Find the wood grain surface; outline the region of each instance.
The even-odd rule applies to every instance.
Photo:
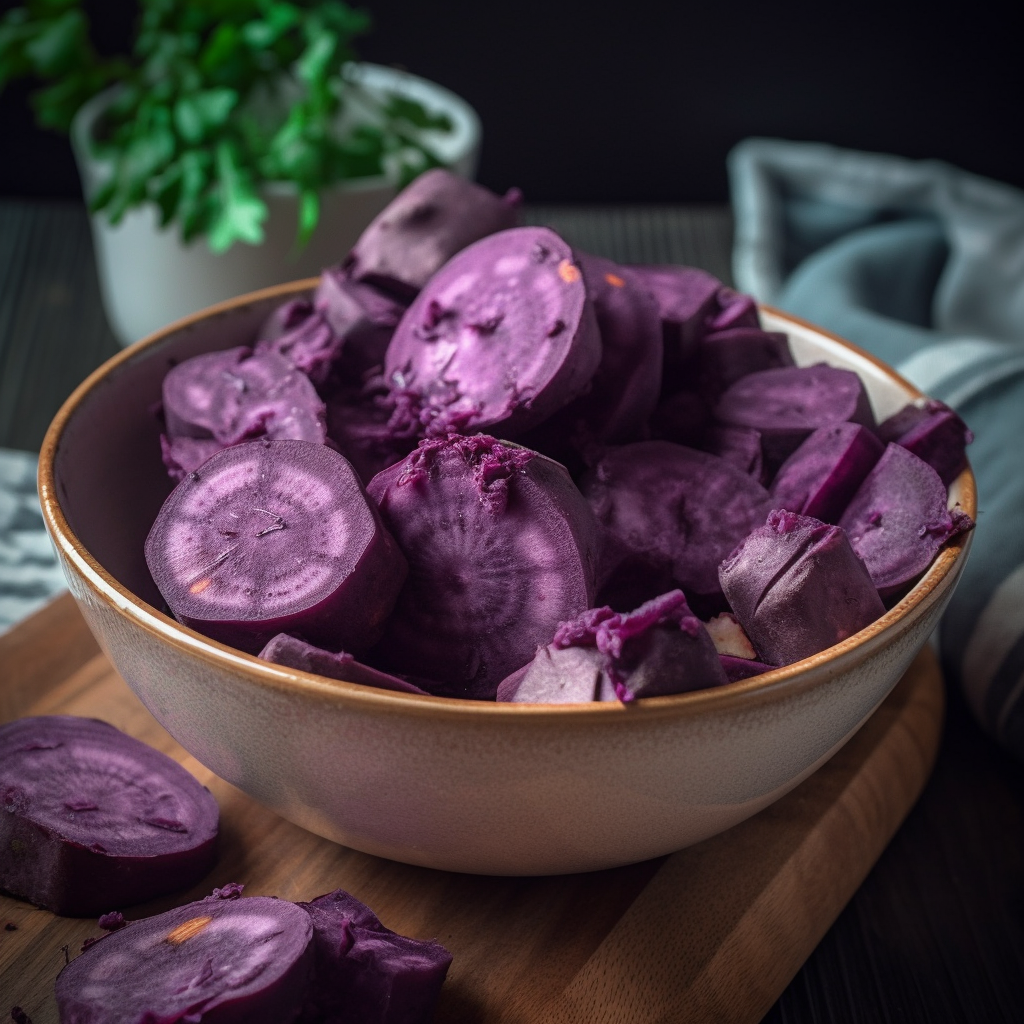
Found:
[[[435,1018],[436,1022],[587,1022],[758,1021],[770,1008],[854,892],[919,794],[935,758],[943,711],[943,693],[934,656],[926,649],[877,713],[829,763],[780,802],[721,836],[659,860],[594,874],[525,879],[457,875],[402,865],[340,847],[282,820],[206,770],[162,730],[99,652],[70,597],[62,597],[0,639],[0,718],[68,712],[102,718],[175,757],[212,789],[222,808],[222,847],[215,871],[191,891],[131,910],[128,918],[145,916],[201,896],[231,880],[245,883],[247,893],[305,900],[342,886],[369,904],[389,927],[422,938],[436,937],[452,951],[454,960]],[[93,920],[63,919],[10,898],[0,896],[0,1016],[19,1004],[37,1024],[57,1021],[52,985],[68,951],[73,957],[86,937],[99,933]]]

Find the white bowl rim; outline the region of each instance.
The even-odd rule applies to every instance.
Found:
[[[807,659],[726,685],[633,702],[627,707],[617,702],[594,702],[582,704],[522,704],[408,694],[320,676],[273,664],[220,643],[184,626],[135,595],[105,571],[71,529],[60,506],[53,472],[62,434],[86,396],[111,373],[173,335],[203,321],[259,302],[282,301],[317,287],[316,277],[255,291],[206,308],[162,328],[116,354],[87,377],[66,400],[48,428],[41,449],[38,474],[40,500],[47,529],[63,557],[94,594],[128,621],[180,649],[205,661],[245,673],[254,685],[275,690],[299,690],[310,698],[333,704],[350,704],[370,710],[448,718],[497,714],[512,722],[609,722],[611,716],[626,714],[637,720],[721,713],[740,703],[750,706],[778,698],[780,689],[796,693],[821,684],[866,658],[925,613],[947,576],[957,575],[969,551],[973,530],[960,535],[945,545],[913,588],[890,610],[855,635]],[[886,364],[850,341],[782,310],[762,304],[763,312],[823,337],[873,365],[908,394],[908,402],[927,396]],[[962,510],[976,520],[976,483],[969,464],[954,483]]]

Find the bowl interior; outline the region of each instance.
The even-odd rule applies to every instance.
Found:
[[[265,290],[213,307],[155,334],[112,359],[84,382],[56,419],[46,443],[53,444],[53,481],[58,503],[72,533],[100,567],[126,589],[157,609],[164,604],[148,572],[143,553],[145,538],[172,486],[161,461],[157,412],[163,376],[174,364],[197,354],[251,343],[263,319],[283,300],[312,291],[315,279]],[[790,316],[765,307],[761,316],[766,329],[787,332],[796,362],[801,366],[823,361],[858,372],[865,385],[878,421],[885,418],[921,394],[885,365],[852,346]],[[950,501],[960,501],[973,516],[973,489],[964,482],[969,473],[953,486]]]

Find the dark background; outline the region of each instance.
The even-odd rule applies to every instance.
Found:
[[[626,0],[617,6],[574,0],[449,0],[439,2],[365,0],[376,27],[358,46],[363,59],[402,66],[459,92],[478,110],[485,128],[480,180],[497,190],[519,184],[532,202],[716,202],[728,198],[724,158],[732,144],[749,134],[813,140],[916,158],[937,158],[1024,188],[1024,146],[1019,128],[1024,87],[1024,58],[1004,13],[1008,6],[985,3],[939,6],[914,3],[742,2],[679,3]],[[0,196],[77,196],[77,178],[66,139],[35,129],[27,108],[25,83],[16,83],[0,95]],[[136,6],[127,0],[95,0],[89,5],[98,45],[107,52],[128,46]]]

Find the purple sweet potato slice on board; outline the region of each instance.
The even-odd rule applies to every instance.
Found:
[[[640,697],[661,696],[719,685],[727,681],[713,643],[703,624],[691,613],[682,592],[677,590],[662,594],[629,613],[617,613],[608,607],[592,608],[576,619],[560,624],[552,643],[540,649],[512,692],[504,683],[501,694],[512,702],[555,703],[618,699],[627,704]]]
[[[211,453],[212,444],[177,443],[188,439],[216,443],[221,449],[259,437],[302,440],[323,444],[326,438],[325,407],[307,376],[280,355],[269,351],[256,355],[243,346],[234,349],[197,356],[180,363],[164,377],[162,406],[166,423],[166,442],[163,447],[165,464],[171,476],[179,480],[202,464]]]
[[[289,1024],[298,1018],[314,966],[313,923],[302,906],[272,897],[199,900],[146,919],[137,920],[93,943],[59,973],[54,990],[62,1024],[185,1024],[189,1022],[244,1022],[248,1024]]]
[[[282,633],[271,639],[259,653],[258,657],[273,663],[330,678],[401,692],[426,695],[427,691],[405,680],[360,663],[350,653],[328,651]]]
[[[550,229],[529,227],[504,231],[475,243],[448,262],[417,297],[397,327],[386,355],[385,374],[390,386],[418,400],[421,420],[432,436],[488,430],[513,439],[553,414],[586,391],[601,359],[601,344],[596,317],[572,249]]]
[[[330,448],[301,441],[264,440],[225,448],[177,486],[162,508],[145,544],[146,561],[157,586],[177,620],[216,640],[255,654],[278,632],[296,633],[327,649],[365,650],[375,642],[405,580],[406,563],[349,462]]]
[[[783,510],[771,511],[765,525],[753,531],[720,566],[721,585],[734,613],[764,663],[784,666],[815,654],[858,632],[884,613],[885,608],[862,561],[857,557],[843,529]]]
[[[401,192],[364,230],[344,264],[344,269],[352,280],[372,283],[398,295],[410,298],[454,255],[481,238],[517,226],[522,195],[516,188],[501,197],[480,186],[443,169],[433,169],[421,175]]]
[[[43,716],[16,720],[0,727],[0,889],[65,916],[93,916],[116,907],[132,905],[193,885],[212,867],[215,858],[219,811],[215,799],[191,774],[167,756],[102,721],[71,716]]]
[[[856,423],[841,423],[815,430],[781,466],[770,489],[776,507],[831,523],[837,523],[855,493],[883,453],[884,445],[873,432]]]
[[[763,522],[771,506],[768,492],[754,479],[724,459],[667,441],[648,441],[610,449],[598,464],[581,479],[580,487],[595,514],[602,531],[602,551],[599,575],[602,584],[629,563],[643,563],[648,571],[668,571],[677,586],[699,595],[719,593],[718,564],[750,531]]]
[[[341,889],[298,905],[309,914],[314,928],[315,977],[309,987],[301,1019],[302,1024],[426,1024],[430,1019],[453,957],[439,942],[417,940],[391,931],[360,901]]]
[[[945,542],[975,525],[970,517],[959,508],[947,509],[947,492],[937,472],[920,458],[898,444],[890,443],[849,503],[838,524],[848,533],[854,551],[865,563],[875,585],[884,598],[890,596],[923,572]]]
[[[804,367],[785,367],[760,371],[743,377],[730,386],[715,405],[714,414],[718,421],[726,425],[754,428],[761,432],[763,449],[769,470],[772,474],[814,429],[848,421],[873,429],[875,425],[866,391],[856,373],[822,364]]]
[[[717,396],[742,377],[758,371],[794,365],[786,334],[778,332],[766,332],[756,328],[742,327],[719,331],[705,335],[699,342],[698,355],[700,367],[699,374],[702,388],[708,396]]]
[[[372,654],[373,663],[400,673],[437,680],[436,695],[492,699],[501,680],[531,659],[538,645],[549,642],[559,622],[575,617],[593,604],[597,533],[590,509],[562,466],[533,452],[485,436],[453,437],[426,441],[406,459],[376,476],[367,489],[409,561],[410,573],[382,641]]]
[[[879,425],[879,436],[886,442],[895,442],[912,452],[935,469],[947,488],[967,466],[965,447],[973,441],[973,435],[962,419],[950,408],[940,401],[928,399],[922,405],[910,404]]]

